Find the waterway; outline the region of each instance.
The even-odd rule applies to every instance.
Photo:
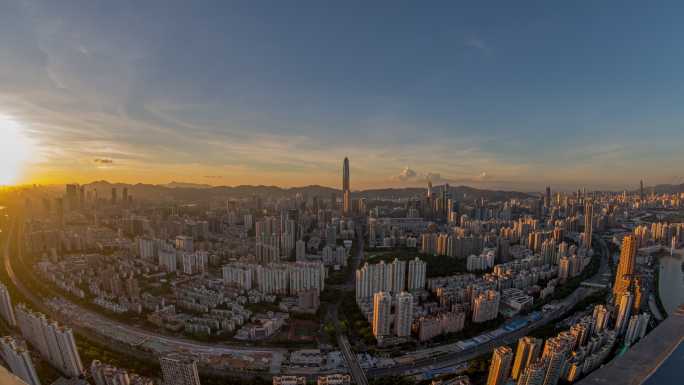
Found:
[[[682,271],[682,263],[684,260],[681,255],[659,257],[660,270],[659,273],[659,295],[664,307],[668,314],[672,314],[680,305],[684,304],[684,275]]]

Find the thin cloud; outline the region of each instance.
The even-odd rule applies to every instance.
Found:
[[[483,40],[479,38],[473,37],[465,39],[465,46],[471,48],[482,51],[483,52],[488,54],[492,51],[490,46]]]
[[[397,181],[408,184],[426,183],[429,181],[435,184],[451,183],[450,179],[442,177],[440,173],[430,172],[424,173],[420,173],[406,166],[400,173],[392,178]]]
[[[111,159],[101,158],[97,158],[92,161],[95,163],[101,165],[111,165],[115,162]]]
[[[411,169],[407,166],[406,166],[396,178],[400,181],[409,181],[414,180],[417,176],[417,175],[416,171]]]

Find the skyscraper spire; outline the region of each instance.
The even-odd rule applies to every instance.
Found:
[[[350,181],[349,160],[346,156],[343,163],[343,184],[342,188],[343,192],[343,213],[348,216],[351,212],[351,200]]]
[[[343,166],[343,184],[342,188],[343,192],[349,190],[350,188],[350,181],[349,164],[349,160],[346,156],[344,159]]]

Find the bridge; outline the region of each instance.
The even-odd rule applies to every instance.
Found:
[[[592,288],[606,289],[610,286],[609,285],[600,283],[596,283],[587,281],[583,281],[582,283],[581,281],[581,286]]]
[[[352,351],[348,339],[345,335],[340,334],[338,337],[338,343],[347,362],[351,372],[352,377],[357,385],[368,385],[368,381],[366,375],[364,371],[361,367],[357,359],[356,355]]]

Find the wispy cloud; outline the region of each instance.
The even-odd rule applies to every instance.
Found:
[[[468,37],[470,38],[466,38],[464,43],[466,47],[472,48],[483,52],[489,55],[492,51],[491,47],[486,43],[483,39],[475,37]]]
[[[494,186],[533,185],[541,180],[570,183],[586,180],[617,184],[631,177],[630,170],[672,169],[667,181],[680,174],[681,152],[673,147],[668,163],[653,159],[642,163],[623,135],[613,135],[606,141],[581,140],[569,123],[536,132],[529,124],[547,111],[527,94],[519,110],[513,98],[490,98],[499,93],[488,73],[486,78],[460,77],[457,60],[439,55],[441,66],[427,61],[432,53],[441,55],[441,46],[415,60],[412,56],[377,55],[392,61],[375,61],[363,69],[379,71],[371,76],[355,78],[356,60],[344,62],[354,68],[339,68],[333,51],[331,61],[319,54],[315,63],[301,52],[326,48],[296,45],[296,60],[284,56],[278,35],[263,32],[264,41],[229,40],[247,31],[220,18],[220,24],[236,28],[225,36],[203,35],[213,29],[175,22],[171,4],[168,17],[158,23],[148,23],[144,9],[100,10],[107,23],[92,15],[100,6],[87,7],[54,6],[29,2],[12,2],[0,12],[0,35],[13,37],[0,40],[0,114],[12,115],[37,148],[27,178],[58,180],[77,176],[82,180],[105,177],[160,182],[181,179],[196,182],[218,179],[227,184],[256,183],[291,185],[310,183],[339,185],[340,161],[346,155],[352,160],[353,188],[384,185],[423,185],[426,181]],[[456,35],[455,44],[477,56],[501,51],[490,37]],[[432,76],[436,66],[440,81],[421,82],[421,76]],[[682,134],[673,133],[666,140],[675,145]],[[177,41],[205,43],[179,46]],[[642,146],[647,151],[663,142]],[[124,18],[127,28],[118,27]]]
[[[398,174],[392,177],[391,179],[408,185],[424,184],[428,182],[428,181],[436,185],[448,183],[480,183],[490,181],[487,173],[483,171],[476,175],[455,177],[448,177],[438,172],[419,172],[407,166]]]

